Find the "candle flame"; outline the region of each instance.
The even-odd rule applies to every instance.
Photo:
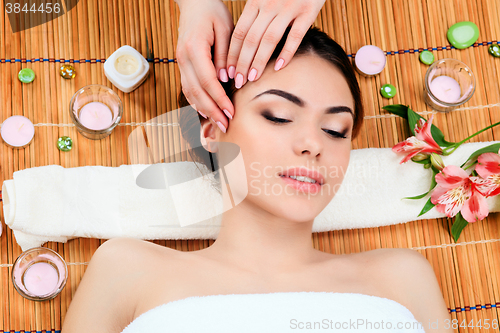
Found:
[[[18,129],[19,132],[24,125],[24,122]]]

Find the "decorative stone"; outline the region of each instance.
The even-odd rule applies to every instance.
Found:
[[[386,84],[381,87],[381,95],[386,98],[392,98],[396,95],[397,91],[395,87],[391,84]]]
[[[488,49],[489,53],[495,57],[500,57],[500,46],[497,44],[491,44]]]
[[[476,24],[472,22],[468,21],[463,21],[455,24],[450,27],[447,33],[447,37],[449,41],[455,48],[460,49],[464,49],[474,44],[477,40],[479,36],[479,30]]]
[[[75,68],[71,65],[67,64],[60,66],[60,75],[65,79],[72,79],[76,76],[76,72]]]
[[[33,70],[29,68],[24,68],[20,70],[18,74],[18,78],[21,82],[26,83],[31,83],[35,78],[35,74]]]
[[[67,152],[71,150],[72,148],[72,140],[70,137],[66,136],[63,136],[58,139],[57,144],[58,149],[64,152]]]
[[[434,61],[435,58],[434,57],[433,53],[427,50],[426,50],[422,52],[421,51],[419,58],[421,62],[427,65],[431,65]]]

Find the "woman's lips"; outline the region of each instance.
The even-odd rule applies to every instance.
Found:
[[[285,176],[281,176],[280,178],[283,179],[284,182],[289,185],[296,190],[308,193],[312,193],[314,194],[318,192],[322,186],[317,183],[311,183],[299,181]]]

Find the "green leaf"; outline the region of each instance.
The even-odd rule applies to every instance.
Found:
[[[412,158],[412,162],[418,163],[421,164],[426,164],[430,163],[430,159],[429,158],[419,161],[414,161]]]
[[[455,217],[455,220],[452,226],[451,230],[452,236],[455,242],[457,241],[462,231],[468,224],[468,223],[463,217],[460,211]]]
[[[500,143],[496,143],[478,150],[476,152],[472,153],[465,163],[462,164],[461,168],[464,168],[465,165],[469,163],[474,163],[479,156],[484,153],[498,153],[500,148]]]
[[[407,114],[408,106],[400,104],[391,104],[393,105],[388,105],[381,108],[384,109],[388,111],[405,119],[409,119],[408,118]]]
[[[428,199],[428,200],[421,211],[418,216],[420,216],[424,214],[434,207],[435,205],[431,202],[431,198]]]
[[[417,196],[411,197],[405,197],[402,199],[409,199],[413,200],[420,199],[426,196],[430,191],[428,191],[425,193]]]
[[[408,106],[400,104],[396,104],[392,105],[388,105],[383,107],[381,107],[389,112],[408,120],[409,125],[411,133],[414,135],[415,124],[417,123],[420,118],[425,119],[416,113],[412,110]],[[455,144],[455,142],[449,142],[444,139],[444,135],[441,130],[434,125],[431,125],[431,134],[434,139],[439,146],[443,147],[447,147],[451,146]]]

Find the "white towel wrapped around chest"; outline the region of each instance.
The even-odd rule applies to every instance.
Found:
[[[122,331],[122,333],[157,332],[208,332],[228,333],[233,332],[246,333],[265,332],[280,333],[301,331],[314,332],[332,331],[353,332],[391,332],[395,333],[406,332],[425,333],[423,327],[428,323],[419,323],[408,309],[396,301],[385,298],[355,293],[305,292],[280,292],[265,294],[238,294],[191,297],[161,305],[139,316]]]
[[[97,166],[66,168],[54,165],[32,168],[15,172],[13,180],[3,182],[3,209],[6,224],[13,230],[16,240],[23,250],[38,246],[48,241],[64,242],[75,237],[89,237],[105,239],[116,237],[131,237],[150,240],[159,239],[216,239],[219,231],[223,208],[221,195],[211,185],[212,174],[202,174],[194,162],[175,162],[161,165],[164,177],[161,181],[174,183],[178,179],[194,179],[189,183],[164,189],[148,189],[139,187],[136,183],[137,175],[149,165],[123,165],[117,168]],[[423,168],[421,164],[410,162],[400,165],[402,155],[396,154],[389,148],[366,148],[352,151],[349,166],[342,185],[334,198],[314,221],[312,232],[384,226],[416,220],[445,217],[434,208],[421,217],[417,217],[428,197],[418,200],[402,200],[403,197],[415,196],[427,192],[431,181],[431,171]],[[443,157],[445,164],[461,165],[473,152],[495,142],[465,143],[451,155]],[[486,199],[492,212],[500,211],[500,202],[496,197]]]

